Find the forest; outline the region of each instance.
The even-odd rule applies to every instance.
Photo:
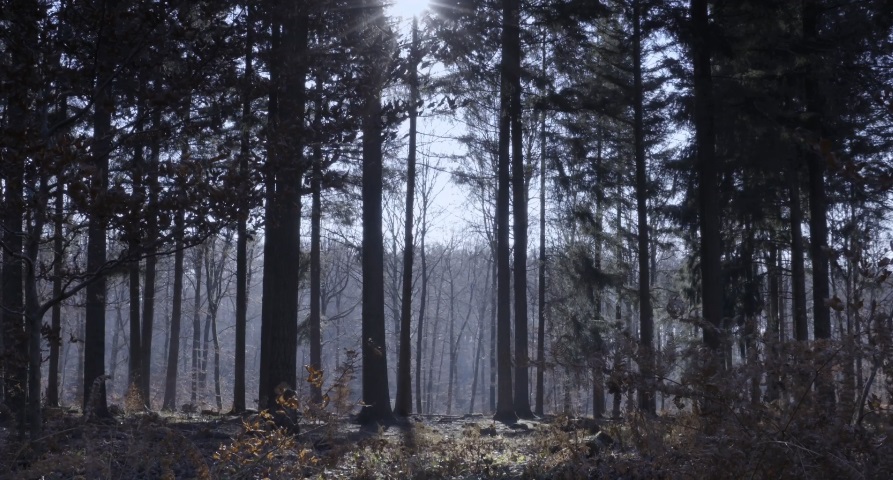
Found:
[[[884,0],[0,0],[0,478],[598,478],[893,478],[893,1]]]

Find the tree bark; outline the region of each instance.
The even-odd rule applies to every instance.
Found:
[[[251,186],[249,166],[249,160],[251,156],[251,133],[248,127],[251,123],[254,68],[253,58],[254,42],[254,9],[250,2],[246,2],[246,22],[245,69],[241,91],[242,109],[241,115],[243,124],[240,140],[239,167],[239,196],[240,200],[237,227],[236,266],[235,339],[233,401],[232,413],[243,413],[246,409],[246,341],[247,319],[247,286],[248,268],[247,249],[248,237],[247,222],[250,212],[248,197]]]
[[[260,408],[275,407],[276,388],[283,383],[294,389],[297,381],[296,361],[297,353],[298,291],[299,287],[301,183],[304,169],[303,147],[305,143],[303,128],[305,113],[308,32],[306,2],[285,3],[272,13],[282,19],[280,39],[275,35],[272,43],[271,70],[272,97],[270,104],[270,148],[267,169],[267,207],[266,212],[262,315],[259,403]]]
[[[112,119],[115,102],[111,90],[111,80],[115,73],[111,49],[112,33],[105,29],[114,24],[113,20],[119,2],[115,0],[99,0],[99,7],[104,13],[96,43],[96,65],[93,122],[91,190],[91,211],[88,221],[87,272],[98,277],[85,288],[85,334],[83,408],[85,415],[99,417],[108,417],[105,380],[106,279],[102,270],[106,263],[108,211],[106,195],[108,188],[109,155],[111,151]]]
[[[647,161],[646,157],[644,123],[644,90],[642,74],[642,8],[640,0],[634,0],[632,5],[633,13],[633,65],[634,83],[633,87],[634,137],[637,219],[639,304],[640,320],[639,343],[639,370],[643,381],[638,390],[639,396],[639,409],[648,414],[655,414],[656,407],[653,384],[653,350],[654,324],[650,288],[650,248],[647,199],[648,195]]]
[[[411,381],[411,320],[413,284],[412,279],[414,254],[413,241],[414,202],[415,194],[417,126],[417,104],[419,99],[418,72],[419,55],[418,20],[413,18],[409,73],[410,98],[409,103],[409,139],[407,163],[406,209],[405,218],[400,334],[395,414],[407,417],[411,412],[412,404]]]
[[[378,64],[382,51],[385,31],[383,11],[380,4],[371,0],[360,0],[365,30],[369,35],[370,48],[365,51],[368,73],[363,93],[362,136],[362,226],[363,230],[362,265],[362,297],[363,311],[361,344],[362,348],[362,398],[364,404],[357,419],[362,424],[389,423],[393,421],[388,382],[384,294],[384,254],[382,226],[383,158],[382,151],[381,96],[384,83],[384,73]]]
[[[174,273],[170,330],[169,334],[167,367],[165,381],[165,392],[162,410],[177,411],[177,374],[179,362],[180,336],[182,316],[184,266],[184,247],[183,243],[184,215],[183,209],[179,208],[176,214],[174,222],[175,236]]]
[[[511,322],[511,291],[510,250],[509,240],[510,158],[512,115],[512,91],[514,87],[513,76],[514,61],[512,55],[518,53],[513,49],[518,33],[516,0],[502,0],[502,47],[498,155],[496,212],[495,216],[497,244],[496,250],[497,274],[497,401],[494,419],[503,422],[514,422],[518,419],[515,410],[512,383]]]

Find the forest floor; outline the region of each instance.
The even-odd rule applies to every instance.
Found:
[[[0,424],[0,479],[289,479],[293,478],[372,479],[524,479],[528,478],[557,479],[603,478],[615,479],[786,478],[893,478],[893,429],[883,421],[870,428],[837,427],[834,422],[814,421],[796,428],[790,424],[780,433],[750,420],[710,436],[703,435],[696,416],[682,415],[649,417],[633,416],[620,420],[552,416],[505,425],[479,414],[459,416],[435,415],[415,416],[392,426],[371,428],[359,426],[349,417],[325,413],[312,421],[303,416],[299,433],[272,427],[278,419],[265,413],[240,415],[132,413],[90,423],[76,410],[48,409],[43,437],[36,444],[20,440],[12,424]]]
[[[504,425],[481,415],[449,416],[414,416],[399,425],[375,428],[361,427],[346,417],[330,417],[324,422],[302,423],[298,435],[268,427],[269,416],[195,415],[145,413],[122,415],[104,422],[86,422],[77,411],[55,410],[49,415],[39,447],[19,441],[8,423],[0,428],[0,478],[39,479],[274,478],[655,478],[663,476],[640,461],[631,449],[613,439],[622,436],[619,424],[607,421],[599,425],[590,419],[550,417]]]

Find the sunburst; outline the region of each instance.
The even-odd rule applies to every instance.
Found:
[[[425,11],[429,9],[431,5],[429,0],[391,0],[388,6],[389,11],[391,15],[408,19],[415,17],[420,17]]]

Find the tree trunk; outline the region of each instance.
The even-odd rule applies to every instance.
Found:
[[[428,278],[426,247],[425,243],[427,230],[427,195],[423,196],[423,203],[420,233],[420,266],[421,284],[419,296],[419,312],[418,316],[415,369],[416,413],[422,413],[421,377],[422,371],[421,367],[423,354],[423,329],[427,302]]]
[[[656,407],[653,384],[653,344],[654,330],[650,288],[650,248],[647,199],[649,194],[648,189],[644,124],[644,90],[642,74],[642,31],[641,27],[642,7],[639,0],[634,0],[632,5],[633,13],[633,67],[634,79],[633,92],[635,169],[636,187],[637,218],[639,305],[640,320],[638,357],[640,374],[643,382],[639,387],[639,409],[648,414],[655,414]]]
[[[239,169],[239,184],[240,194],[239,215],[237,225],[235,331],[234,385],[233,390],[233,413],[243,413],[246,409],[246,341],[247,319],[247,283],[248,271],[247,247],[248,239],[247,222],[250,212],[248,198],[250,187],[249,172],[249,160],[251,156],[251,133],[249,128],[252,111],[251,107],[254,75],[253,51],[254,47],[254,9],[248,1],[246,7],[246,24],[245,67],[241,92],[243,125],[240,140]]]
[[[308,40],[306,4],[300,3],[282,3],[281,10],[273,13],[284,22],[280,26],[275,25],[278,19],[274,19],[274,34],[271,46],[273,59],[271,69],[270,133],[272,137],[267,165],[267,198],[265,234],[259,397],[259,408],[275,407],[276,387],[283,383],[292,388],[296,387],[297,332],[300,249],[300,187],[304,168],[303,147],[305,142],[303,128],[305,114],[307,61],[305,57]],[[276,34],[276,30],[281,28],[281,34]]]
[[[93,169],[90,180],[91,202],[91,213],[88,220],[87,272],[99,277],[85,288],[85,333],[83,409],[86,416],[108,417],[105,380],[106,279],[102,269],[106,263],[107,232],[106,195],[108,183],[109,154],[111,150],[112,116],[114,109],[114,98],[111,92],[111,81],[115,73],[110,34],[107,30],[101,29],[96,40],[96,64],[93,119],[92,164]],[[116,1],[101,2],[104,15],[101,25],[111,25],[118,6]]]
[[[184,225],[184,209],[179,208],[175,217],[174,231],[175,237],[174,278],[173,283],[172,306],[168,347],[168,352],[163,409],[169,411],[177,411],[177,374],[179,358],[183,295],[184,257],[183,233]],[[244,359],[244,351],[242,354]]]
[[[518,12],[517,0],[502,0],[502,47],[500,101],[496,212],[495,216],[497,244],[496,250],[497,272],[497,403],[494,419],[503,422],[515,422],[517,418],[515,411],[512,383],[511,322],[511,294],[510,247],[509,242],[510,158],[512,115],[512,90],[515,84],[512,77],[519,72],[514,71],[516,63],[512,56],[520,54],[514,47],[517,43],[519,28],[517,24]]]
[[[192,368],[191,381],[191,403],[193,407],[198,407],[198,386],[201,352],[201,322],[200,318],[202,298],[202,275],[203,264],[202,260],[204,247],[200,245],[193,250],[194,256],[194,267],[195,275],[194,279],[195,287],[194,293],[193,316],[192,322],[193,326],[192,345],[192,360],[191,364]]]
[[[390,423],[393,419],[389,393],[385,323],[383,245],[382,224],[383,160],[382,150],[381,95],[385,80],[384,73],[378,63],[385,31],[383,11],[379,3],[369,0],[361,0],[363,20],[366,32],[370,34],[371,47],[365,52],[368,75],[363,93],[362,138],[362,226],[363,230],[362,267],[362,298],[363,312],[361,341],[362,347],[362,393],[363,405],[357,420],[362,424]]]
[[[151,376],[152,342],[154,323],[154,313],[156,284],[156,269],[157,259],[155,255],[158,232],[157,207],[159,190],[158,179],[158,164],[161,151],[160,138],[156,133],[153,139],[151,147],[151,154],[147,167],[147,185],[149,192],[145,215],[146,219],[146,244],[142,253],[146,256],[145,267],[141,342],[140,357],[140,388],[142,399],[151,410]],[[160,110],[156,109],[153,115],[153,127],[157,129],[161,127],[161,117]]]
[[[717,182],[719,177],[719,162],[715,154],[715,132],[710,27],[708,17],[708,0],[691,0],[691,17],[693,37],[692,53],[694,72],[695,121],[697,157],[697,169],[699,184],[699,225],[701,236],[700,248],[703,315],[711,327],[703,330],[704,342],[716,355],[720,354],[720,330],[723,314],[723,287],[721,269],[721,251],[719,194]]]
[[[410,93],[409,108],[409,141],[407,163],[406,203],[403,264],[400,336],[395,413],[401,416],[409,416],[412,406],[411,381],[411,341],[412,279],[414,254],[413,241],[414,202],[415,194],[417,126],[417,104],[419,100],[418,73],[419,54],[418,21],[414,16],[412,28],[412,43],[410,55],[409,78]]]
[[[65,184],[58,182],[56,188],[54,203],[54,215],[53,222],[54,226],[53,247],[53,279],[52,294],[54,298],[60,297],[62,290],[62,282],[64,255],[64,244],[63,240],[64,230],[63,224],[64,210]],[[62,341],[61,322],[62,302],[58,302],[53,305],[51,312],[51,329],[48,380],[46,393],[48,406],[59,406],[59,366],[60,348]],[[66,111],[65,107],[67,100],[63,100],[60,107],[61,113],[64,117]]]
[[[808,327],[806,309],[806,294],[803,238],[801,230],[802,220],[802,212],[800,200],[799,184],[796,166],[792,164],[784,173],[787,179],[790,203],[789,207],[790,215],[790,240],[792,296],[792,305],[794,333],[795,340],[805,343],[808,339]]]
[[[322,367],[321,310],[321,247],[320,243],[321,229],[321,191],[323,154],[318,140],[314,142],[311,177],[312,203],[311,207],[310,298],[309,337],[310,349],[310,360],[309,367],[314,371],[320,371]],[[321,120],[323,104],[322,79],[317,78],[317,107],[314,119],[314,131],[321,131]],[[318,405],[322,402],[321,383],[312,381],[310,385],[311,402]]]

